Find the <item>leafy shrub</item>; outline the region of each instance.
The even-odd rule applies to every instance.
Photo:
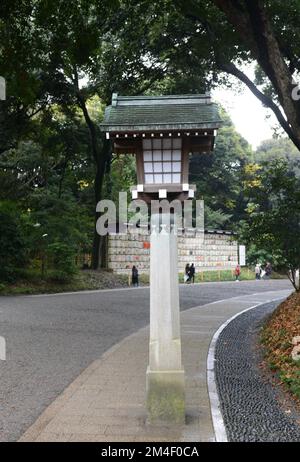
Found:
[[[61,282],[66,282],[72,279],[72,278],[78,271],[75,264],[75,257],[76,253],[75,249],[62,242],[55,242],[48,245],[47,252],[48,257],[51,262],[51,266],[53,269],[49,275],[52,279]]]
[[[0,281],[9,282],[14,282],[17,278],[17,269],[25,266],[27,262],[27,250],[26,241],[24,237],[24,228],[25,224],[21,214],[13,202],[4,201],[0,201]]]

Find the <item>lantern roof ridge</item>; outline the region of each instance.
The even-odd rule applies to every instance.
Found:
[[[193,94],[171,95],[148,95],[126,96],[122,96],[115,93],[112,96],[112,106],[114,107],[118,106],[133,105],[147,105],[170,104],[207,104],[211,103],[211,96],[209,92],[204,93],[206,94]]]
[[[136,131],[158,130],[207,129],[212,129],[219,128],[222,123],[219,113],[217,104],[212,102],[210,93],[201,94],[165,95],[154,96],[150,95],[144,96],[122,96],[114,93],[112,97],[112,104],[106,108],[104,119],[100,126],[104,131],[113,132]]]

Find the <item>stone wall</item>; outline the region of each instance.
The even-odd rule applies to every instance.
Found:
[[[215,232],[212,231],[202,234],[191,236],[178,236],[178,261],[179,271],[183,273],[186,263],[195,263],[196,271],[207,270],[215,270],[234,269],[238,262],[238,244],[231,233],[227,233],[218,231]],[[128,273],[135,264],[138,268],[140,273],[149,273],[150,236],[146,232],[142,234],[110,234],[108,237],[108,244],[107,267],[117,273]]]

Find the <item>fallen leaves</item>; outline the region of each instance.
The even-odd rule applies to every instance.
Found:
[[[294,293],[281,303],[268,320],[264,326],[261,333],[261,340],[264,347],[264,351],[265,355],[264,360],[272,371],[275,371],[281,383],[284,383],[295,396],[300,400],[300,362],[292,360],[292,353],[294,346],[292,340],[300,335],[300,293]]]

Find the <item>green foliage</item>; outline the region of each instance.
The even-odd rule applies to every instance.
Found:
[[[119,192],[123,191],[128,193],[128,200],[131,201],[130,187],[136,183],[136,160],[134,156],[122,155],[117,155],[113,157],[113,158],[106,176],[105,180],[104,189],[104,196],[109,198],[114,201],[117,206],[119,202]]]
[[[210,207],[207,205],[205,205],[204,212],[205,228],[208,229],[226,229],[226,228],[230,223],[231,214],[227,214],[222,211],[223,210],[217,209],[219,210],[214,210]]]
[[[47,254],[52,263],[52,267],[56,269],[51,272],[51,279],[61,282],[67,282],[77,273],[77,269],[75,265],[75,260],[76,250],[67,244],[60,242],[55,242],[48,245]]]
[[[246,201],[243,195],[243,187],[242,183],[244,176],[244,168],[246,164],[252,161],[253,153],[249,144],[236,131],[228,115],[224,110],[221,110],[224,126],[219,129],[214,152],[209,154],[194,155],[190,162],[190,182],[196,184],[197,188],[197,198],[204,198],[205,206],[205,226],[220,229],[230,229],[245,216]]]
[[[255,249],[261,249],[268,255],[272,256],[271,261],[276,264],[279,269],[291,271],[292,277],[299,267],[300,257],[300,183],[294,172],[290,170],[289,166],[286,161],[279,160],[273,161],[266,165],[256,174],[257,182],[246,189],[245,193],[248,195],[251,207],[248,207],[248,220],[245,222],[240,230],[241,239],[249,244],[253,244]],[[295,288],[299,289],[299,286],[295,284]]]
[[[76,272],[75,261],[75,257],[79,252],[90,251],[91,242],[91,238],[93,231],[93,218],[89,216],[85,207],[76,202],[72,195],[65,193],[60,197],[48,190],[41,189],[32,194],[31,199],[31,207],[27,213],[28,219],[30,223],[27,228],[31,251],[31,259],[37,258],[41,259],[42,270],[41,277],[51,277],[55,280],[63,282],[69,281]]]
[[[27,254],[34,261],[45,258],[52,246],[68,246],[72,249],[90,250],[94,225],[95,200],[99,200],[104,177],[103,195],[116,201],[119,190],[128,190],[135,181],[134,159],[128,156],[112,158],[101,138],[97,123],[102,119],[104,106],[109,102],[113,91],[125,94],[190,93],[203,92],[221,84],[232,85],[227,75],[219,71],[223,64],[234,63],[239,66],[257,59],[250,39],[241,36],[215,2],[200,0],[175,0],[126,2],[89,0],[21,1],[3,0],[0,7],[0,72],[7,80],[8,99],[0,104],[0,200],[13,200],[20,208],[20,218],[7,213],[0,224],[12,236],[14,219],[17,225],[15,233],[16,249],[20,249],[20,260],[8,264],[11,268],[24,266]],[[197,184],[197,197],[206,200],[206,227],[240,229],[241,220],[245,221],[245,234],[249,235],[250,261],[268,256],[281,265],[296,265],[297,238],[292,239],[292,229],[298,235],[298,201],[284,199],[297,190],[288,183],[279,187],[274,176],[268,177],[269,170],[261,166],[263,161],[287,159],[289,166],[282,174],[300,177],[299,156],[288,140],[273,140],[262,143],[254,158],[250,146],[235,130],[228,116],[223,111],[224,125],[219,131],[213,155],[194,156],[191,162],[191,181]],[[293,74],[297,70],[300,39],[298,24],[299,2],[291,1],[283,6],[281,1],[266,3],[267,13],[272,22],[275,36],[280,38],[281,51]],[[274,88],[261,66],[256,73],[256,83],[273,101],[278,102],[278,89]],[[240,1],[239,14],[245,13],[251,2]],[[278,227],[279,238],[271,231]],[[299,120],[299,114],[288,121]],[[286,215],[293,208],[292,218]]]
[[[16,281],[18,268],[24,267],[28,261],[27,256],[27,252],[26,241],[24,237],[24,228],[25,224],[20,212],[16,205],[12,202],[8,202],[0,201],[0,281]]]
[[[280,260],[277,260],[275,256],[274,252],[269,252],[263,249],[259,248],[254,244],[250,244],[247,248],[247,253],[246,257],[247,259],[247,264],[255,266],[258,263],[263,265],[264,264],[269,261],[272,261],[275,266],[279,266]]]
[[[286,375],[284,373],[280,374],[280,379],[281,379],[283,383],[285,383],[293,394],[299,399],[300,399],[300,373],[299,371],[296,377],[286,377]]]
[[[266,140],[262,142],[255,152],[254,159],[257,164],[266,164],[272,161],[286,161],[288,166],[290,170],[294,171],[297,177],[300,178],[300,154],[298,150],[288,138],[284,137],[282,138],[275,138]]]
[[[35,245],[39,246],[38,241],[39,237],[46,235],[48,243],[59,242],[66,243],[71,246],[85,249],[89,243],[89,235],[93,230],[93,220],[87,214],[85,207],[80,206],[70,194],[65,193],[59,198],[50,190],[38,190],[31,196],[30,207],[28,214],[30,215],[30,221],[34,224],[40,224],[34,230],[29,231],[35,241]]]

